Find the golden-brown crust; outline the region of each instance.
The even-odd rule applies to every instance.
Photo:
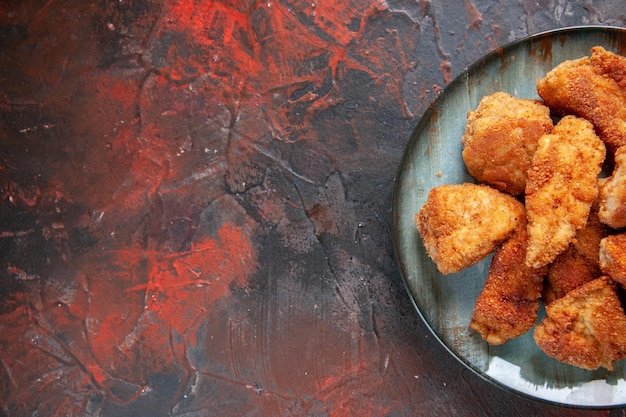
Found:
[[[619,234],[611,235],[604,238],[600,243],[599,263],[603,273],[611,277],[616,282],[626,288],[626,233],[621,233]]]
[[[553,126],[549,108],[537,100],[520,99],[503,92],[497,92],[482,98],[476,110],[468,112],[466,128],[462,138],[463,150],[462,156],[469,173],[478,181],[515,195],[524,195],[528,171],[540,136],[551,131]]]
[[[443,185],[430,190],[426,203],[415,217],[416,224],[428,254],[437,266],[440,272],[445,274],[457,272],[481,260],[493,251],[497,245],[506,239],[524,218],[524,205],[511,196],[487,186],[466,183],[454,185]]]
[[[600,242],[608,233],[608,228],[600,222],[596,211],[592,210],[589,216],[586,226],[578,231],[575,238],[566,250],[557,257],[548,267],[542,298],[546,305],[558,298],[562,297],[570,291],[600,276],[599,258]]]
[[[618,85],[622,90],[626,90],[626,57],[614,53],[607,50],[601,46],[595,46],[591,48],[591,63],[600,73],[609,77],[616,81]]]
[[[599,196],[599,216],[601,221],[605,224],[613,228],[618,229],[626,227],[626,147],[618,149],[615,153],[614,158],[614,167],[611,176],[607,178],[602,178],[598,180]]]
[[[601,56],[596,49],[595,61],[603,63],[593,65],[592,60],[588,57],[563,62],[551,71],[537,82],[537,90],[540,96],[551,109],[558,114],[575,114],[592,122],[599,136],[605,143],[611,153],[621,146],[626,145],[626,92],[614,78],[603,72],[616,73],[614,61]]]
[[[545,268],[536,269],[526,266],[525,262],[527,239],[528,239],[525,221],[516,230],[509,239],[496,249],[489,268],[485,284],[477,299],[473,315],[469,327],[480,334],[485,341],[492,345],[498,345],[525,333],[536,323]]]
[[[597,178],[605,158],[605,147],[595,133],[592,124],[579,117],[568,115],[559,121],[550,134],[543,135],[539,141],[528,176],[525,205],[527,211],[529,239],[526,261],[528,265],[536,268],[549,264],[562,252],[566,249],[579,229],[585,226],[592,205],[598,194]]]
[[[591,370],[603,367],[609,370],[613,370],[613,362],[626,357],[626,318],[618,297],[615,284],[607,277],[603,276],[578,287],[561,298],[546,306],[546,316],[535,329],[533,336],[538,346],[548,355],[564,363]]]

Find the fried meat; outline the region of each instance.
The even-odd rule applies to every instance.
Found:
[[[446,274],[458,272],[493,254],[482,291],[477,298],[469,327],[491,345],[500,345],[527,332],[535,325],[533,336],[536,343],[547,355],[567,364],[590,370],[601,368],[612,370],[615,362],[626,357],[626,316],[621,299],[626,286],[626,59],[596,45],[588,57],[563,62],[537,81],[537,92],[543,101],[516,98],[505,92],[497,92],[483,97],[476,109],[467,112],[467,123],[462,138],[462,156],[467,170],[479,184],[442,185],[431,190],[425,204],[415,216],[415,222],[426,251],[440,272]],[[609,178],[599,178],[603,167],[614,169]],[[537,324],[541,300],[545,306],[546,316]],[[557,124],[552,121],[555,116],[561,117]]]
[[[624,59],[601,48],[592,48],[592,58],[587,57],[563,62],[548,73],[545,77],[538,80],[537,85],[538,94],[551,109],[559,114],[574,114],[591,121],[595,128],[597,133],[604,142],[611,153],[626,143],[626,92],[623,72],[624,64]]]
[[[428,254],[437,266],[440,272],[445,274],[457,272],[483,259],[511,234],[524,218],[524,205],[512,196],[487,186],[468,183],[453,185],[443,185],[430,190],[426,203],[415,217],[416,224]]]
[[[613,79],[623,91],[626,91],[626,57],[619,55],[607,50],[601,46],[594,46],[591,50],[591,63],[600,73]]]
[[[599,263],[603,273],[609,276],[615,281],[619,283],[622,287],[626,288],[626,233],[622,233],[618,234],[612,235],[606,237],[600,242]]]
[[[561,298],[546,306],[546,316],[536,327],[533,335],[537,344],[547,355],[565,363],[585,369],[592,370],[602,367],[613,370],[613,362],[626,357],[626,317],[618,297],[616,285],[606,275],[578,287]]]
[[[598,180],[599,192],[599,215],[602,222],[615,229],[626,227],[626,147],[617,150],[614,157],[614,167],[611,176],[607,178],[602,178]]]
[[[519,99],[503,92],[497,92],[482,98],[476,110],[468,112],[466,128],[462,139],[463,151],[462,156],[468,171],[477,181],[491,185],[500,190],[516,195],[524,195],[528,171],[540,136],[551,131],[553,126],[549,108],[537,100]]]
[[[498,345],[525,333],[536,323],[545,268],[534,269],[524,263],[528,238],[525,221],[516,230],[509,239],[496,249],[490,265],[484,286],[477,299],[473,315],[469,327],[480,334],[485,341],[492,345]]]
[[[585,283],[597,278],[602,274],[599,264],[600,241],[608,234],[608,228],[600,222],[596,210],[591,210],[587,224],[577,232],[576,236],[567,249],[557,257],[548,267],[542,297],[544,303],[548,304],[558,298],[562,297],[570,291]]]
[[[597,178],[605,157],[605,146],[595,133],[591,123],[579,117],[568,115],[559,121],[550,134],[543,135],[539,141],[528,176],[525,201],[527,213],[529,240],[526,261],[527,265],[537,268],[548,264],[567,248],[578,230],[585,226],[593,202],[598,196]]]

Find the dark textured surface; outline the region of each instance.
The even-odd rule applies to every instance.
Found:
[[[626,25],[626,12],[621,1],[356,1],[243,1],[69,0],[23,1],[0,2],[0,405],[7,416],[208,416],[490,416],[565,415],[624,416],[623,410],[585,412],[533,402],[486,383],[457,363],[434,339],[411,305],[394,262],[390,228],[393,181],[405,144],[418,119],[439,91],[468,64],[500,45],[543,30],[578,24]]]

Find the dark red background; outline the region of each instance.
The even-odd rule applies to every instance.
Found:
[[[402,152],[420,115],[451,79],[481,55],[509,41],[552,28],[588,23],[626,26],[623,1],[472,1],[273,0],[263,1],[69,0],[11,1],[0,2],[0,412],[8,416],[411,416],[548,416],[563,415],[624,416],[624,410],[585,412],[538,403],[492,386],[458,364],[431,335],[410,302],[394,262],[390,228],[393,182]]]

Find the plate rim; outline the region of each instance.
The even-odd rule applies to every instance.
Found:
[[[478,377],[489,384],[523,398],[554,406],[586,410],[608,410],[626,407],[626,399],[621,404],[591,405],[566,403],[535,396],[511,387],[480,371],[459,355],[455,353],[429,323],[414,297],[407,281],[406,267],[399,254],[400,241],[398,203],[403,168],[409,161],[409,155],[417,140],[416,133],[423,130],[435,113],[441,102],[445,100],[446,92],[455,88],[457,84],[465,82],[469,74],[481,66],[506,52],[522,44],[536,42],[548,37],[563,36],[573,32],[599,32],[618,33],[626,39],[626,27],[610,25],[590,24],[588,25],[574,25],[542,31],[507,42],[491,50],[467,66],[446,85],[440,91],[428,106],[413,128],[405,145],[395,176],[392,197],[392,241],[395,263],[398,268],[404,288],[413,306],[430,333],[451,356]]]

